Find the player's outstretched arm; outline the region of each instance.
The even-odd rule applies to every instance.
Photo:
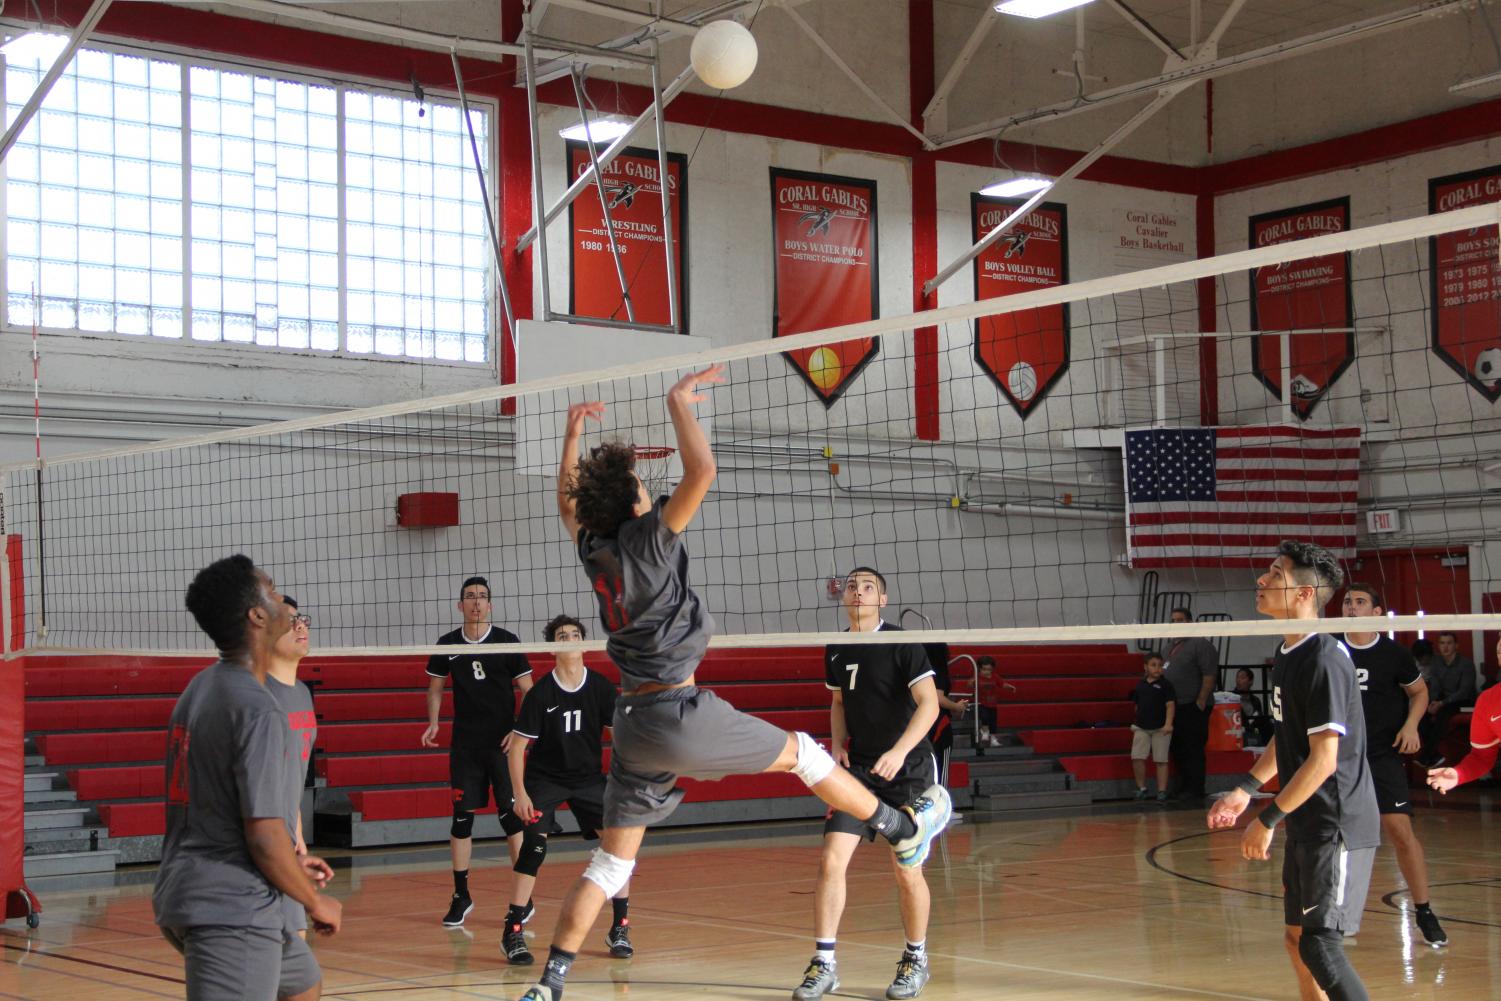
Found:
[[[557,501],[560,516],[571,539],[576,539],[578,531],[575,502],[569,495],[576,473],[579,456],[579,440],[587,420],[600,421],[606,408],[604,402],[592,401],[569,406],[562,445],[557,490]]]
[[[663,510],[662,520],[673,532],[682,533],[694,517],[717,474],[717,466],[707,438],[697,420],[693,406],[707,397],[698,391],[700,386],[724,382],[723,365],[714,365],[702,371],[691,373],[681,379],[667,392],[667,407],[673,423],[683,470],[683,478],[673,492]]]

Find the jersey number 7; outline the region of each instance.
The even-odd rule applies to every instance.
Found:
[[[858,672],[860,664],[848,664],[845,669],[849,672],[848,689],[851,691],[855,690]]]

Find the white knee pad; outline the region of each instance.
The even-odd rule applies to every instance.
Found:
[[[836,767],[835,761],[827,751],[805,732],[796,732],[797,747],[797,761],[791,772],[810,787],[825,779]]]
[[[602,848],[593,850],[590,863],[583,874],[583,878],[593,882],[603,890],[607,898],[614,898],[628,882],[636,861],[616,857],[606,852]]]

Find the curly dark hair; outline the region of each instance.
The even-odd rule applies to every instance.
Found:
[[[200,570],[191,581],[185,596],[185,604],[199,625],[226,659],[232,659],[244,652],[248,637],[247,616],[249,609],[265,605],[265,596],[256,566],[248,556],[237,554],[219,560]]]
[[[1345,576],[1337,557],[1327,549],[1314,543],[1291,540],[1283,540],[1278,549],[1279,556],[1287,557],[1294,567],[1296,580],[1302,585],[1314,585],[1317,608],[1322,609],[1344,582]]]
[[[576,503],[575,515],[579,524],[592,535],[604,538],[613,538],[622,524],[634,517],[635,508],[639,495],[639,483],[634,474],[635,450],[629,443],[613,441],[594,447],[587,458],[581,458],[567,495]]]
[[[543,634],[545,642],[553,642],[558,630],[564,626],[571,625],[579,629],[581,637],[587,637],[587,630],[580,620],[565,613],[557,616],[544,626]]]

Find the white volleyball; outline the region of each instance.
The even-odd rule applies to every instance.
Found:
[[[751,75],[757,63],[758,51],[755,40],[750,31],[734,20],[719,20],[707,24],[697,32],[692,43],[690,55],[691,63],[698,77],[707,85],[716,89],[731,89],[744,83]]]

